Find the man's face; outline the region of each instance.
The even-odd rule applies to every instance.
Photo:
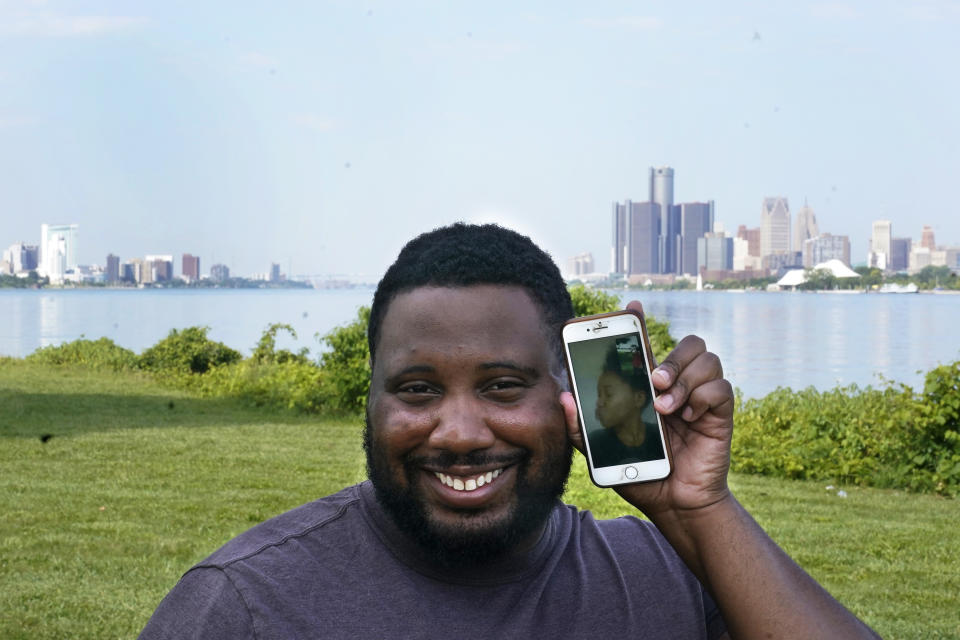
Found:
[[[562,494],[572,453],[559,400],[558,365],[550,347],[539,308],[522,288],[485,285],[453,288],[423,287],[395,296],[384,318],[372,375],[365,442],[369,474],[381,502],[399,525],[449,565],[476,563],[535,542],[556,499]]]

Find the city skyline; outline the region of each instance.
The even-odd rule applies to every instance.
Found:
[[[646,199],[649,166],[677,169],[674,202],[715,201],[717,219],[728,229],[758,226],[762,198],[776,196],[810,204],[821,230],[850,237],[852,262],[865,262],[874,219],[891,220],[895,236],[918,239],[928,224],[941,244],[960,243],[960,217],[951,212],[952,184],[960,166],[960,87],[944,82],[960,52],[954,33],[960,22],[957,3],[932,1],[908,6],[809,2],[774,7],[738,2],[688,7],[546,3],[520,8],[505,2],[463,7],[425,1],[410,4],[321,2],[298,7],[295,13],[215,2],[199,4],[10,1],[0,4],[0,96],[0,245],[37,242],[40,223],[81,225],[80,262],[103,264],[108,252],[125,256],[188,252],[243,274],[261,271],[267,255],[293,273],[359,273],[377,277],[408,238],[457,219],[501,222],[533,237],[559,262],[589,251],[602,271],[609,269],[609,202]]]
[[[207,275],[202,272],[200,257],[187,252],[180,253],[180,272],[175,269],[176,260],[173,254],[151,254],[122,258],[111,251],[102,262],[82,263],[77,259],[80,230],[79,224],[60,225],[44,223],[40,229],[40,241],[35,245],[19,240],[0,251],[0,275],[14,275],[27,278],[32,271],[53,285],[90,283],[109,284],[149,284],[182,280],[188,284],[207,279],[218,281],[230,279],[229,266],[218,262],[210,266]],[[267,271],[233,276],[241,279],[279,282],[288,279],[288,274],[282,272],[280,264],[270,260]]]
[[[960,270],[960,245],[939,243],[932,227],[923,224],[920,240],[893,236],[890,220],[873,220],[868,258],[862,263],[851,259],[849,236],[820,231],[815,212],[806,202],[795,214],[790,212],[787,199],[778,197],[763,198],[760,227],[739,226],[735,233],[713,217],[714,201],[672,204],[672,181],[675,173],[673,167],[650,168],[649,198],[642,202],[613,202],[611,269],[602,270],[589,251],[556,262],[569,277],[608,275],[629,276],[659,274],[692,276],[705,267],[711,277],[721,278],[724,272],[760,271],[773,273],[802,265],[806,270],[835,257],[846,265],[876,267],[888,273],[907,271],[914,273],[926,266],[946,265]],[[181,279],[189,283],[208,278],[217,281],[229,278],[229,266],[215,262],[204,276],[199,256],[182,251],[179,264],[172,253],[132,256],[123,261],[111,251],[102,263],[80,264],[76,257],[79,224],[55,225],[43,223],[40,230],[41,240],[36,246],[19,240],[3,250],[0,273],[26,274],[30,269],[58,284],[65,282],[148,283]],[[371,280],[343,278],[343,274],[281,274],[281,264],[270,261],[268,271],[233,275],[245,279],[276,281],[287,279],[362,284],[372,284]],[[782,242],[789,240],[789,249],[771,244],[770,234],[784,236]],[[673,267],[663,256],[666,246],[675,246]],[[776,233],[769,228],[772,213],[780,216]],[[670,176],[664,184],[656,185],[656,176]],[[664,223],[677,237],[662,234]],[[670,211],[664,219],[661,207]],[[144,271],[149,266],[160,274]]]

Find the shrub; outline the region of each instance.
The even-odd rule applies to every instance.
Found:
[[[575,316],[579,317],[614,311],[621,308],[620,300],[616,295],[579,284],[569,288]],[[647,314],[645,321],[653,352],[656,359],[661,362],[677,344],[669,332],[669,324],[665,321],[659,321]]]
[[[264,331],[251,356],[252,360],[259,363],[280,363],[291,362],[308,363],[308,349],[304,347],[296,353],[286,350],[276,351],[276,336],[279,331],[286,331],[296,340],[297,335],[293,327],[288,324],[278,323],[273,323]]]
[[[212,367],[206,374],[190,377],[189,386],[202,396],[233,397],[241,399],[259,407],[269,407],[307,412],[318,412],[326,408],[322,382],[324,374],[315,363],[296,360],[286,360],[282,362],[260,362],[250,358],[234,364]]]
[[[357,318],[345,326],[336,328],[319,339],[330,350],[322,354],[319,367],[323,370],[322,393],[325,407],[341,411],[360,412],[365,410],[370,381],[369,350],[367,339],[367,330],[370,314],[370,307],[363,306],[358,309]]]
[[[41,348],[28,355],[25,360],[36,363],[53,365],[74,364],[86,366],[96,369],[109,369],[118,370],[133,369],[137,367],[137,355],[132,351],[121,347],[106,337],[94,341],[81,338],[71,342]]]
[[[614,311],[620,308],[619,296],[579,284],[568,288],[573,306],[574,314],[577,317],[592,315]]]
[[[172,329],[168,336],[142,353],[139,360],[139,366],[146,370],[174,375],[204,373],[214,366],[234,363],[242,358],[241,354],[222,343],[213,341],[207,338],[208,327],[189,327],[182,330]]]
[[[296,337],[296,333],[289,325],[277,323],[269,325],[260,338],[250,358],[240,360],[232,355],[209,362],[206,371],[192,371],[183,367],[184,357],[175,358],[174,366],[161,369],[165,380],[171,384],[189,389],[203,397],[233,397],[257,406],[311,412],[316,412],[325,409],[323,394],[323,372],[308,357],[308,351],[305,347],[296,353],[275,349],[276,335],[283,330]],[[183,352],[205,351],[191,347],[178,349]],[[185,331],[178,334],[181,339]],[[215,353],[220,350],[211,348]],[[175,345],[166,345],[172,349]]]
[[[908,386],[891,384],[882,389],[849,387],[823,392],[810,388],[797,392],[782,387],[763,398],[745,401],[738,397],[737,421],[732,448],[732,468],[737,471],[793,478],[806,478],[936,493],[955,496],[960,490],[960,362],[935,368],[927,374],[923,393],[916,393]]]

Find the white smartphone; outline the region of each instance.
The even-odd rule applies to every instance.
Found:
[[[632,310],[571,319],[563,327],[563,338],[569,374],[576,401],[590,477],[595,484],[601,487],[660,480],[669,476],[672,468],[669,444],[660,416],[652,406],[656,394],[650,376],[653,366],[653,357],[643,318]]]

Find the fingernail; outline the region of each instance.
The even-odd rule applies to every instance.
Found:
[[[673,407],[674,401],[673,397],[669,394],[663,394],[656,399],[656,404],[659,404],[660,408],[666,411],[670,411]]]
[[[668,385],[669,381],[669,374],[663,369],[658,367],[653,371],[652,375],[663,383]]]
[[[693,411],[691,407],[686,407],[682,413],[682,418],[686,421],[690,421],[693,416]]]

